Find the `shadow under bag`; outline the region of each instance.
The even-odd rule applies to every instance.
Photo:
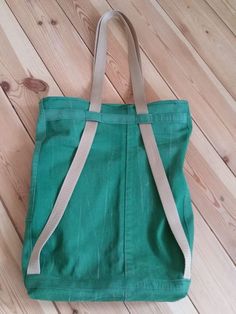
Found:
[[[174,301],[184,297],[188,292],[191,280],[191,263],[194,233],[194,221],[189,188],[183,172],[183,166],[190,135],[192,131],[192,122],[188,102],[184,100],[162,100],[146,103],[139,47],[133,26],[123,13],[111,10],[105,13],[98,22],[96,34],[93,70],[93,77],[90,100],[74,97],[60,97],[52,96],[41,99],[36,132],[36,141],[32,164],[29,204],[26,220],[22,260],[22,270],[25,286],[30,297],[36,299],[68,301]],[[122,21],[128,41],[128,54],[134,99],[134,104],[114,104],[102,103],[102,89],[106,63],[107,35],[107,23],[112,17]]]

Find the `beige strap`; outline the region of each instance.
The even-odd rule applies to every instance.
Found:
[[[107,24],[109,20],[113,17],[118,18],[123,22],[128,39],[128,54],[134,98],[135,103],[138,113],[148,113],[148,111],[145,98],[143,78],[141,68],[141,63],[139,51],[139,47],[137,39],[136,34],[131,23],[124,14],[118,11],[109,11],[102,16],[99,21],[97,29],[95,42],[94,65],[94,69],[92,86],[90,102],[91,102],[90,110],[99,112],[102,101],[102,89],[106,63],[107,37]]]
[[[107,40],[107,23],[112,17],[119,18],[124,25],[128,40],[128,53],[132,84],[135,104],[137,113],[149,113],[145,99],[144,86],[137,37],[132,25],[125,15],[119,11],[107,11],[100,19],[97,26],[95,43],[93,79],[91,93],[91,98],[89,110],[97,112],[101,111],[101,101],[103,81],[105,73]],[[61,220],[88,156],[90,150],[96,133],[98,122],[94,121],[87,121],[79,144],[75,155],[48,220],[33,248],[27,270],[27,274],[40,274],[40,255],[41,251]],[[168,222],[179,246],[183,253],[185,261],[184,278],[190,279],[191,275],[191,253],[189,245],[180,220],[178,212],[170,186],[167,178],[165,172],[156,142],[151,124],[139,124],[142,137],[152,172]]]

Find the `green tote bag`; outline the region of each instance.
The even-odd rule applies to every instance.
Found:
[[[183,166],[192,126],[188,102],[184,100],[160,100],[149,103],[145,101],[144,85],[138,41],[133,26],[123,13],[113,10],[105,13],[98,22],[96,33],[91,96],[89,101],[81,98],[49,96],[41,99],[36,131],[36,141],[32,164],[29,204],[25,225],[24,243],[22,253],[22,271],[24,283],[29,296],[34,299],[66,301],[172,301],[185,297],[190,287],[194,226],[194,221],[189,188],[183,172]],[[114,17],[122,22],[128,41],[128,55],[134,99],[134,104],[114,104],[102,103],[102,89],[106,63],[107,33],[107,23]]]

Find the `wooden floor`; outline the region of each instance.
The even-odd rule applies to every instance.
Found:
[[[225,314],[236,313],[236,272],[235,268],[236,250],[236,91],[236,0],[180,0],[176,1],[166,0],[49,0],[0,0],[0,115],[0,191],[1,197],[0,218],[0,313],[7,313],[141,313],[190,313]],[[101,14],[112,8],[122,10],[131,20],[137,32],[139,40],[148,101],[180,98],[189,100],[193,121],[193,130],[185,164],[185,172],[190,186],[195,218],[195,234],[192,283],[188,297],[174,303],[136,302],[103,302],[103,303],[34,301],[27,296],[21,277],[20,261],[30,180],[31,164],[39,99],[47,95],[62,95],[89,98],[91,82],[92,59],[96,24]],[[119,25],[114,21],[110,26],[106,84],[104,90],[104,102],[132,102],[127,58],[127,44]],[[50,86],[48,90],[44,81]]]

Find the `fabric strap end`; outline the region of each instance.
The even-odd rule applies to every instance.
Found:
[[[35,254],[32,253],[32,255],[29,262],[27,270],[27,275],[36,274],[40,274],[40,260],[39,255],[38,253],[36,257]]]

